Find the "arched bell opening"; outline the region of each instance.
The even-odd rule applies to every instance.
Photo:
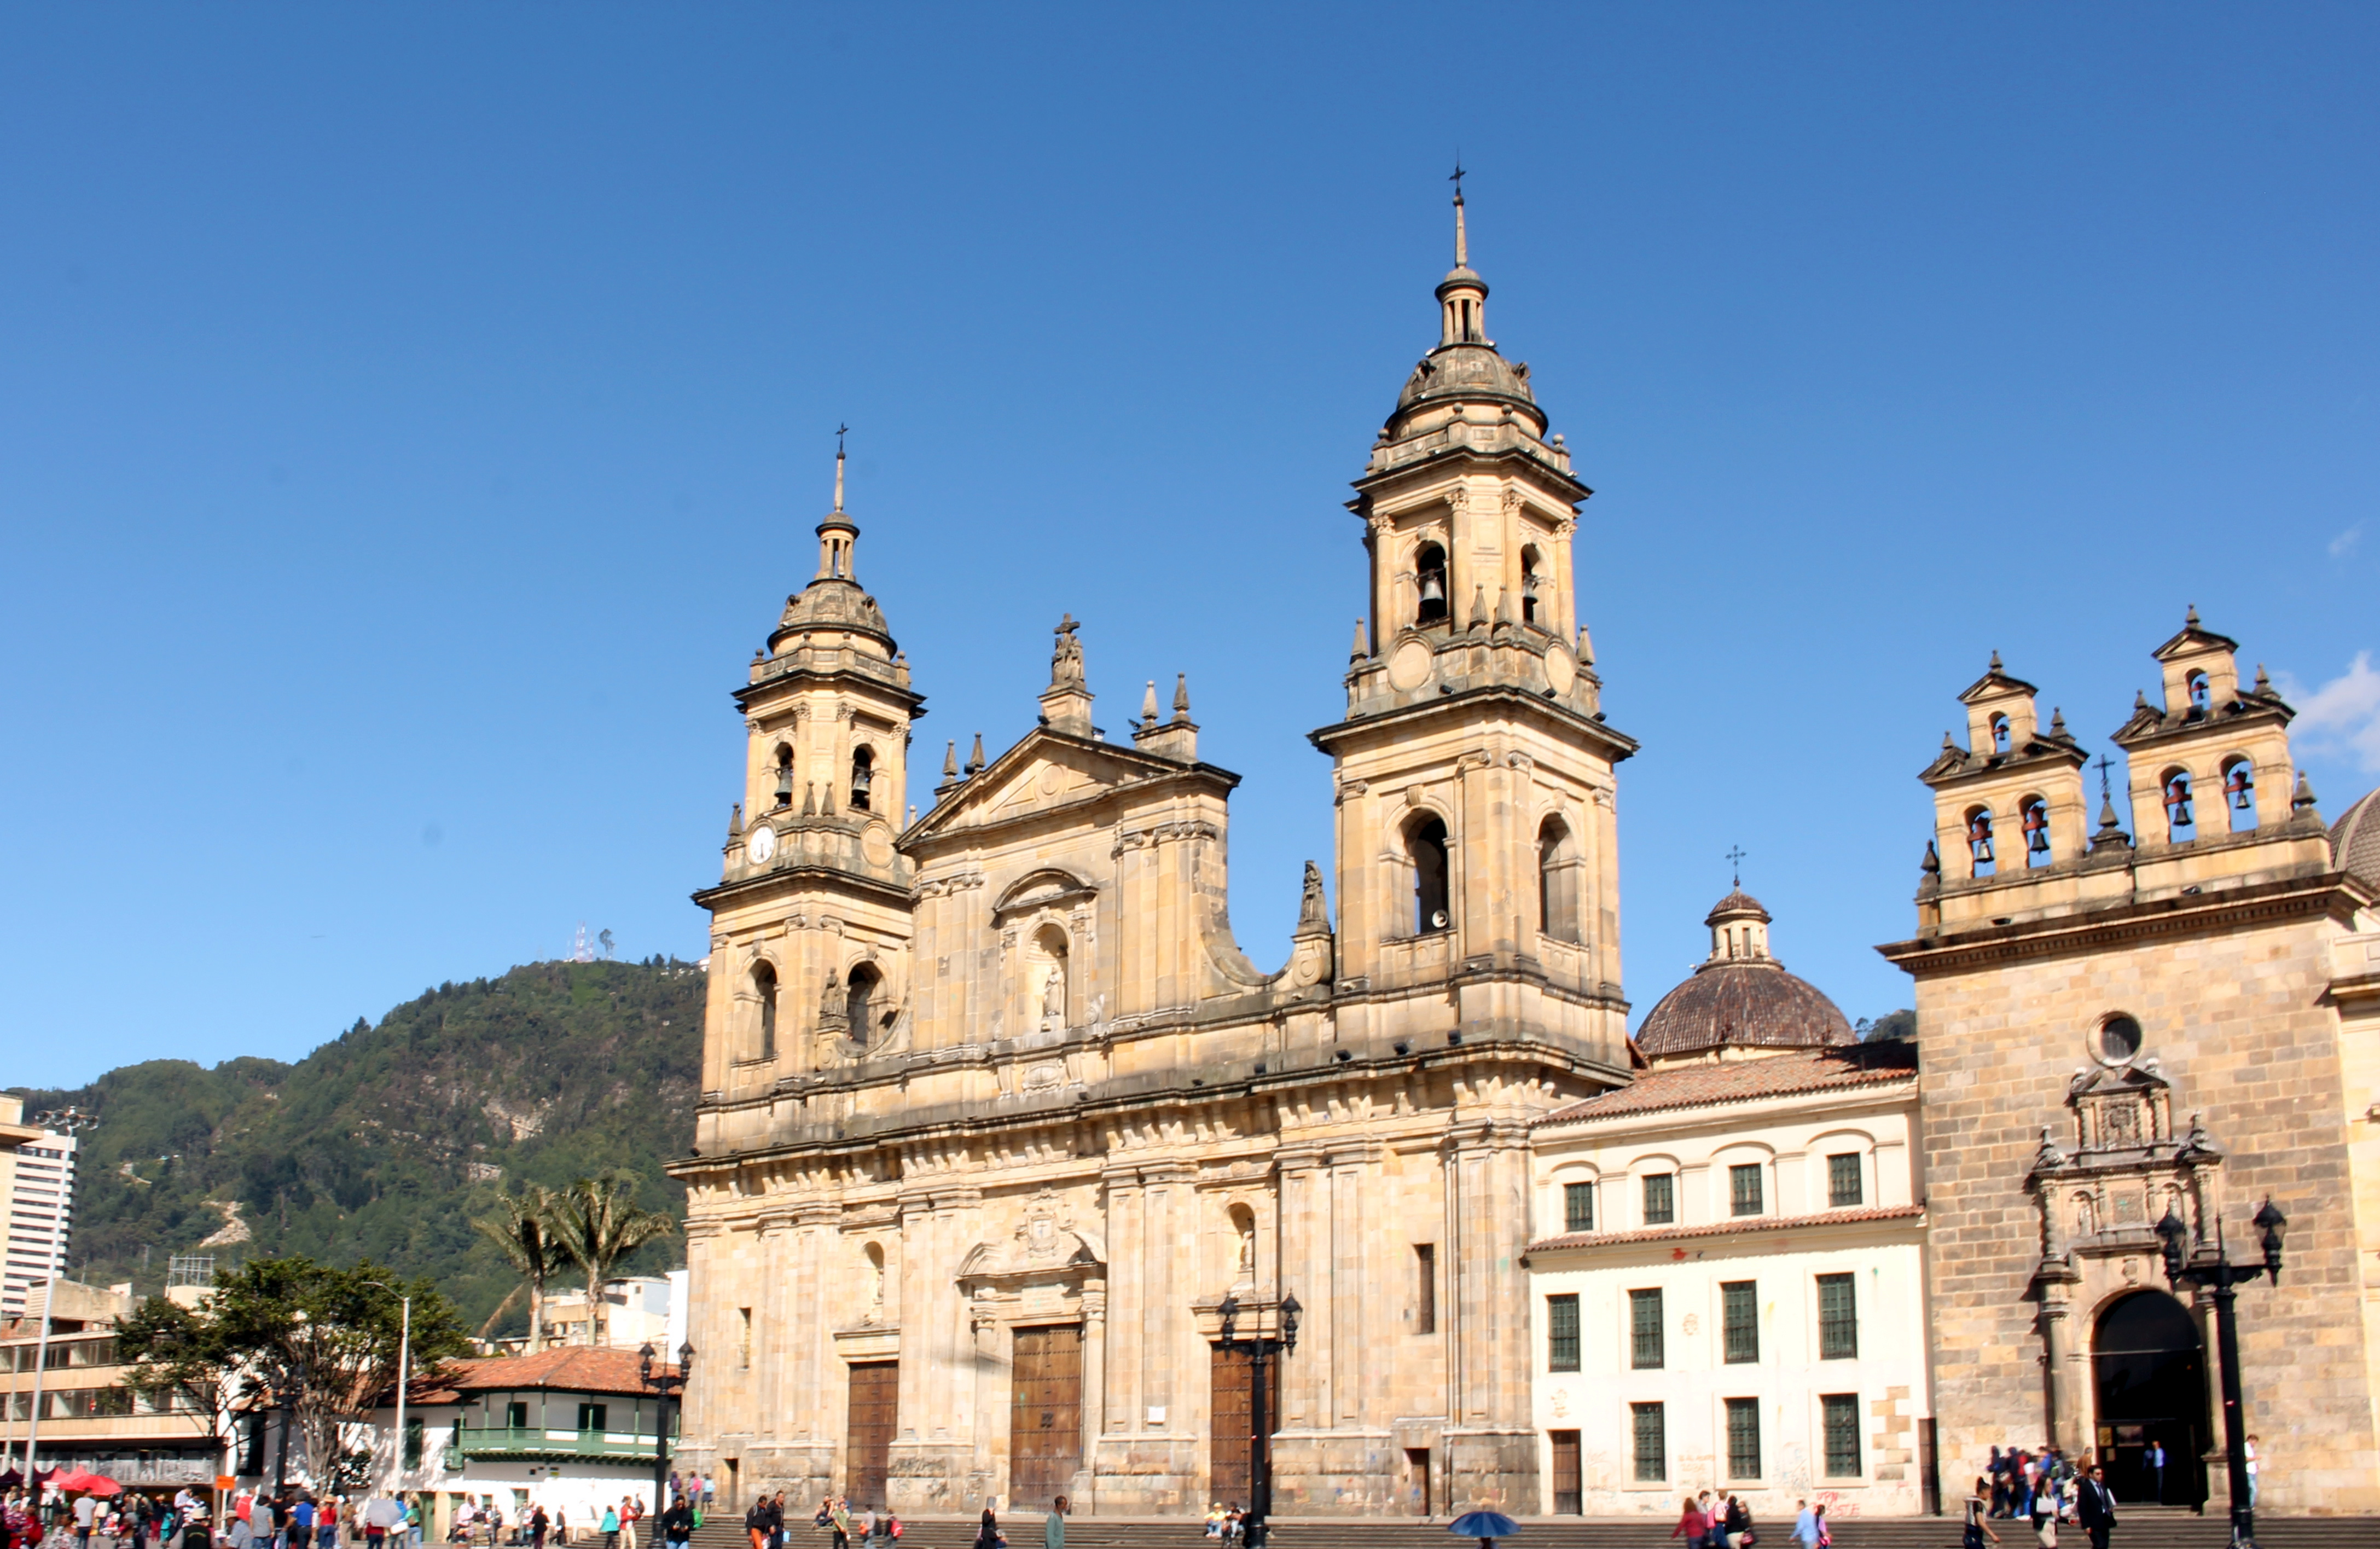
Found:
[[[1521,617],[1524,624],[1543,628],[1544,620],[1541,571],[1543,560],[1539,550],[1533,544],[1524,546],[1521,554]]]
[[[1407,853],[1414,877],[1415,934],[1421,935],[1448,931],[1451,926],[1448,832],[1442,819],[1426,813],[1410,823],[1406,832]]]
[[[772,754],[775,781],[775,806],[781,809],[789,808],[792,802],[794,762],[794,752],[790,746],[780,743]]]
[[[1979,806],[1969,809],[1965,815],[1966,842],[1970,852],[1972,875],[1980,878],[1996,874],[1993,815],[1988,806]]]
[[[2011,750],[2011,729],[2009,718],[2005,714],[1994,713],[1989,719],[1988,726],[1993,753],[1998,754],[2008,754]]]
[[[2055,860],[2050,835],[2049,811],[2046,799],[2038,794],[2026,796],[2019,801],[2020,823],[2025,840],[2025,860],[2028,869],[2051,865]]]
[[[2093,1345],[2096,1454],[2117,1500],[2197,1506],[2207,1498],[2202,1455],[2208,1445],[2208,1393],[2203,1343],[2198,1323],[2185,1305],[2163,1290],[2143,1289],[2120,1297],[2103,1309],[2095,1326]],[[2164,1458],[2161,1477],[2154,1460],[2161,1445]]]
[[[1579,870],[1574,841],[1565,823],[1559,816],[1548,816],[1541,823],[1537,838],[1537,898],[1540,933],[1555,940],[1576,943],[1579,939]]]
[[[764,961],[754,965],[750,976],[753,994],[757,1003],[751,1058],[772,1060],[776,1057],[779,986],[776,972],[771,965]]]
[[[853,751],[848,802],[849,810],[856,811],[870,811],[871,792],[875,775],[873,750],[863,745]]]
[[[2258,822],[2252,762],[2244,755],[2236,755],[2225,761],[2222,766],[2222,787],[2231,832],[2253,831]]]
[[[2161,777],[2162,802],[2168,818],[2169,842],[2177,844],[2190,842],[2196,837],[2195,799],[2193,779],[2188,769],[2177,768],[2167,770]]]
[[[1448,597],[1448,574],[1445,552],[1437,543],[1425,542],[1415,551],[1415,571],[1418,592],[1416,623],[1423,626],[1446,622],[1450,616]]]

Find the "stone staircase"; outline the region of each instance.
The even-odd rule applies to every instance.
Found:
[[[1275,1549],[1442,1549],[1472,1542],[1451,1539],[1444,1519],[1276,1518],[1271,1537]],[[1520,1532],[1504,1549],[1672,1549],[1670,1519],[1520,1519]],[[1199,1549],[1210,1543],[1196,1519],[1075,1517],[1067,1520],[1067,1549]],[[2227,1549],[2228,1521],[2183,1510],[2142,1506],[2124,1510],[2112,1540],[2113,1549]],[[2380,1517],[2263,1517],[2258,1522],[2259,1549],[2380,1549]],[[1836,1549],[1958,1549],[1961,1536],[1957,1519],[1852,1517],[1831,1524]],[[965,1549],[972,1544],[978,1519],[905,1519],[901,1549]],[[747,1549],[739,1518],[722,1511],[698,1531],[692,1549]],[[1034,1511],[1000,1519],[1014,1549],[1042,1549],[1042,1514]],[[810,1528],[806,1513],[788,1531],[787,1549],[827,1549],[831,1535]],[[2005,1549],[2033,1549],[2030,1527],[2004,1521],[1992,1523]],[[1758,1531],[1762,1549],[1791,1549],[1789,1522],[1764,1524]],[[2079,1529],[2063,1529],[2060,1542],[2080,1548],[2088,1543]]]

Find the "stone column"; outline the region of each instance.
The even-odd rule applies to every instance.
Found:
[[[1087,1284],[1081,1293],[1080,1304],[1083,1319],[1082,1367],[1083,1426],[1082,1453],[1090,1481],[1089,1499],[1081,1505],[1084,1510],[1096,1515],[1100,1510],[1103,1477],[1099,1470],[1099,1440],[1106,1424],[1106,1382],[1107,1297],[1104,1280]]]
[[[2044,1397],[2046,1407],[2045,1428],[2054,1445],[2070,1457],[2077,1457],[2084,1445],[2070,1369],[2071,1334],[2069,1286],[2062,1277],[2044,1277],[2038,1323],[2042,1334],[2046,1376]]]
[[[1095,1471],[1123,1474],[1139,1417],[1144,1198],[1136,1170],[1126,1165],[1111,1169],[1103,1177],[1109,1270],[1106,1327],[1109,1343],[1103,1362],[1101,1443]]]

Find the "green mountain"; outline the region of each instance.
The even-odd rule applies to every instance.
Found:
[[[468,1222],[491,1211],[497,1189],[623,1169],[641,1180],[638,1203],[683,1216],[684,1189],[661,1173],[662,1160],[690,1148],[698,1083],[705,975],[695,964],[657,958],[641,963],[542,962],[467,983],[443,983],[370,1025],[363,1021],[295,1065],[242,1057],[211,1067],[165,1059],[120,1067],[79,1091],[20,1090],[29,1114],[72,1104],[98,1116],[84,1137],[69,1259],[77,1278],[158,1289],[173,1253],[212,1252],[220,1267],[249,1257],[299,1253],[341,1265],[368,1256],[406,1275],[433,1275],[476,1328],[513,1290],[516,1279]],[[683,1264],[683,1240],[674,1236],[648,1245],[620,1273],[653,1273]],[[525,1330],[526,1308],[516,1302],[498,1329]]]

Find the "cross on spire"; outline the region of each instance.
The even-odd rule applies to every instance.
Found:
[[[1741,884],[1741,860],[1748,854],[1738,846],[1732,847],[1726,854],[1726,858],[1730,860],[1733,886],[1740,889]]]
[[[1461,164],[1458,151],[1455,168],[1450,178],[1455,185],[1453,202],[1455,213],[1455,266],[1459,271],[1467,267],[1467,237],[1464,219],[1464,202],[1460,180],[1466,175]]]
[[[844,440],[848,426],[839,421],[836,433],[838,440],[835,471],[835,484],[833,510],[838,513],[843,512],[844,496]]]
[[[2109,758],[2104,753],[2096,763],[2102,777],[2102,786],[2103,802],[2110,799],[2108,773],[2110,765]]]

